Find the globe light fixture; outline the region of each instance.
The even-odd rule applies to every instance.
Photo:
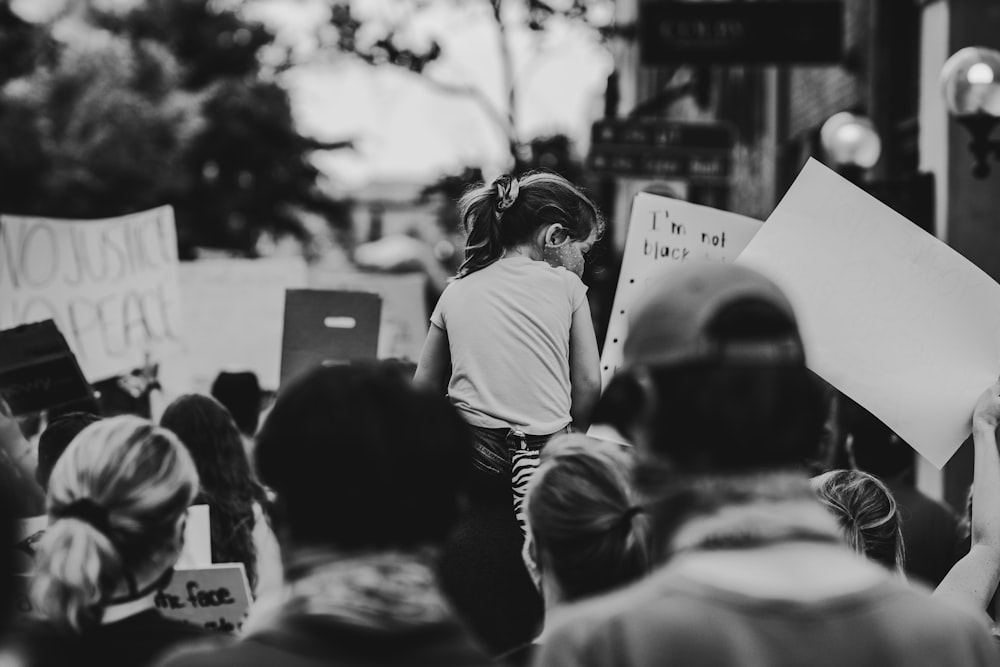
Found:
[[[882,146],[880,138],[871,120],[864,116],[845,111],[835,114],[826,120],[820,128],[820,141],[826,157],[835,167],[851,169],[869,169],[877,163],[881,155]]]
[[[974,158],[972,173],[977,178],[985,178],[990,172],[989,157],[1000,158],[1000,142],[990,139],[990,134],[1000,118],[1000,51],[983,47],[965,47],[954,54],[946,61],[941,73],[942,90],[948,110],[969,133],[971,138],[969,149]]]

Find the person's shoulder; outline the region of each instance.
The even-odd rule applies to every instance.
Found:
[[[583,640],[626,617],[643,616],[650,605],[670,604],[669,591],[673,577],[669,572],[652,574],[624,588],[578,602],[558,610],[552,619],[551,632],[546,631],[546,636],[574,637]]]
[[[258,652],[244,642],[239,642],[231,637],[221,635],[204,636],[199,640],[181,644],[162,655],[160,659],[154,663],[155,667],[224,667],[228,665],[244,665],[251,666],[259,663]]]

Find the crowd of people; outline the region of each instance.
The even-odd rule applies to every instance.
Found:
[[[584,193],[557,175],[505,176],[469,191],[459,203],[468,234],[467,259],[440,299],[417,367],[394,361],[318,367],[283,386],[261,422],[260,389],[251,377],[221,376],[209,396],[190,394],[174,399],[156,422],[133,415],[104,416],[87,411],[52,412],[36,440],[26,438],[13,416],[0,404],[0,522],[12,545],[15,519],[43,511],[49,518],[27,574],[16,576],[13,548],[0,561],[0,663],[25,666],[79,663],[111,666],[340,665],[747,665],[980,666],[999,662],[992,604],[1000,579],[1000,381],[985,389],[972,414],[976,469],[965,519],[912,489],[913,452],[881,423],[810,373],[794,310],[780,289],[758,272],[730,264],[680,264],[650,283],[632,311],[622,367],[601,393],[597,342],[581,275],[587,253],[604,230],[601,214]],[[173,621],[159,612],[154,598],[184,561],[186,520],[193,503],[209,507],[212,561],[243,564],[254,600],[238,631],[230,634]],[[15,609],[14,599],[29,598],[33,612]]]

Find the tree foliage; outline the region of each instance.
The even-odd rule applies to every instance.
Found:
[[[318,212],[334,223],[344,221],[343,208],[318,188],[319,173],[310,160],[311,151],[343,145],[321,145],[296,131],[287,93],[260,64],[261,53],[275,38],[262,24],[248,21],[235,11],[218,10],[207,0],[150,0],[124,12],[89,9],[71,38],[60,43],[51,38],[52,26],[5,25],[5,4],[0,0],[0,54],[13,44],[33,44],[30,61],[0,72],[8,81],[0,93],[0,208],[3,212],[78,218],[113,216],[167,203],[176,207],[179,238],[185,255],[196,245],[227,247],[252,255],[261,232],[303,234],[299,212]]]

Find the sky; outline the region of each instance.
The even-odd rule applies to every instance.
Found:
[[[507,164],[507,145],[503,133],[475,101],[467,97],[440,92],[417,76],[389,67],[374,68],[359,62],[327,60],[296,68],[285,75],[284,82],[290,91],[297,120],[303,131],[326,140],[355,139],[358,149],[355,153],[339,152],[316,156],[317,164],[340,185],[349,187],[375,180],[429,181],[444,173],[456,173],[469,164],[483,166],[487,173],[498,172]],[[600,115],[605,82],[612,68],[611,55],[583,29],[560,25],[550,32],[544,52],[537,55],[532,36],[525,28],[512,34],[520,99],[519,128],[522,138],[564,132],[585,145],[591,122]],[[453,3],[432,1],[411,23],[410,38],[419,46],[433,35],[442,43],[443,57],[429,68],[428,75],[450,84],[472,85],[482,91],[497,109],[506,109],[496,31],[484,2]],[[311,28],[323,17],[325,0],[256,0],[246,11],[278,30],[282,42],[309,45]],[[357,14],[377,18],[392,14],[399,0],[368,0],[353,3]]]
[[[302,133],[327,141],[354,140],[356,151],[319,152],[313,157],[332,191],[347,192],[371,182],[430,182],[444,174],[460,172],[465,166],[482,166],[487,175],[502,172],[509,159],[505,135],[471,97],[440,92],[419,76],[389,66],[373,67],[349,58],[315,54],[315,29],[325,21],[330,0],[212,0],[220,6],[240,7],[248,18],[261,21],[277,33],[279,43],[293,46],[301,64],[280,76],[290,93],[295,119]],[[518,14],[524,3],[511,1],[505,22],[515,27],[510,34],[519,95],[519,133],[522,139],[557,133],[568,134],[584,152],[591,122],[600,115],[605,84],[612,67],[611,54],[584,28],[565,23],[556,25],[544,35],[544,46],[539,50],[538,35],[522,27]],[[428,75],[449,84],[475,87],[503,114],[507,97],[502,85],[497,33],[486,0],[352,0],[352,11],[377,28],[388,22],[403,22],[401,37],[420,47],[435,38],[442,44],[443,56],[428,68]],[[28,20],[45,21],[81,0],[13,0],[12,8]],[[88,0],[98,5],[124,7],[140,4],[143,0]],[[410,16],[406,10],[418,3],[424,7]]]

